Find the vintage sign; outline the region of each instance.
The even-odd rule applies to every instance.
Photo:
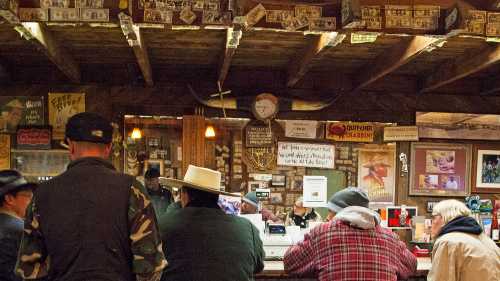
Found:
[[[18,96],[0,96],[0,132],[15,133],[18,125],[44,125],[44,101],[43,97],[33,96],[34,97]]]
[[[49,93],[48,96],[49,123],[53,129],[53,139],[60,140],[64,138],[65,128],[68,119],[72,116],[78,113],[85,111],[85,93]]]
[[[51,149],[51,141],[52,137],[51,135],[52,131],[50,127],[21,127],[17,129],[16,140],[16,147],[19,149]]]
[[[385,28],[412,28],[412,7],[407,5],[385,5],[385,13],[386,21]]]
[[[500,36],[500,13],[497,13],[489,12],[487,18],[488,21],[486,27],[486,35],[489,36],[496,37]]]
[[[271,23],[281,23],[289,18],[292,18],[294,15],[294,11],[288,10],[266,10],[266,22]]]
[[[326,139],[331,139],[337,141],[362,142],[373,142],[374,134],[374,127],[371,123],[349,122],[332,122],[327,124],[326,135]]]
[[[266,17],[266,10],[263,5],[259,3],[258,5],[257,5],[248,12],[246,16],[246,23],[248,27],[250,27],[254,25],[260,21],[265,15]]]
[[[11,148],[10,135],[6,134],[0,134],[0,170],[10,169],[10,154]]]
[[[309,30],[312,31],[332,31],[336,30],[336,18],[334,17],[323,17],[319,18],[309,19]]]
[[[248,125],[245,129],[246,143],[246,147],[268,147],[273,146],[274,142],[273,133],[269,126],[261,125]]]
[[[384,141],[417,141],[419,140],[418,131],[418,127],[416,126],[398,126],[396,127],[385,127],[384,130]]]
[[[298,138],[315,139],[318,126],[318,121],[295,120],[290,120],[285,122],[285,137]]]
[[[144,21],[147,22],[155,23],[170,24],[172,23],[173,12],[169,10],[151,9],[145,9],[144,12]]]
[[[327,144],[302,143],[288,142],[278,142],[278,152],[277,161],[278,165],[287,166],[309,167],[333,169],[334,167],[335,146]]]

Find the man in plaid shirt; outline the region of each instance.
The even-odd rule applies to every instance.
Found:
[[[318,280],[353,281],[395,281],[399,278],[406,279],[416,271],[417,265],[416,259],[397,236],[389,230],[381,227],[379,214],[368,208],[368,198],[365,192],[357,188],[350,187],[334,194],[328,203],[328,207],[331,213],[331,217],[335,216],[329,223],[325,223],[311,230],[309,234],[305,235],[303,241],[289,248],[284,257],[285,271],[292,275],[305,276],[317,276]]]

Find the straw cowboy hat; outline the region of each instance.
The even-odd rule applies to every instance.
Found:
[[[367,163],[362,166],[365,168],[371,168],[377,165],[380,165],[388,167],[393,166],[388,162],[387,158],[382,155],[378,154],[375,154],[375,155],[371,157]]]
[[[217,194],[221,194],[231,196],[235,196],[239,197],[242,195],[238,195],[226,192],[220,190],[221,174],[220,172],[205,168],[192,165],[189,165],[186,173],[183,180],[173,179],[164,179],[165,183],[173,187],[183,187],[183,186],[196,189],[203,191]]]

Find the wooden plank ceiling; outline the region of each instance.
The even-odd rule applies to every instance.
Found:
[[[281,87],[290,89],[336,87],[350,93],[361,91],[375,91],[380,88],[389,89],[396,84],[409,87],[408,91],[429,94],[452,91],[458,94],[477,95],[500,95],[500,66],[500,44],[486,41],[482,36],[461,35],[434,37],[396,33],[379,32],[373,42],[359,43],[354,42],[359,33],[355,30],[343,29],[333,33],[317,34],[306,34],[302,31],[288,32],[259,28],[243,29],[241,39],[233,47],[226,28],[215,29],[181,30],[169,28],[141,27],[139,33],[125,35],[121,26],[117,23],[104,26],[91,26],[87,24],[39,24],[50,46],[44,46],[41,39],[26,40],[7,22],[0,23],[0,70],[9,74],[0,76],[0,81],[7,82],[27,83],[31,81],[51,83],[113,83],[126,84],[134,81],[149,86],[187,77],[215,83],[227,81],[228,85],[235,85],[235,79],[244,80],[244,73],[272,72]],[[255,74],[246,78],[266,81],[266,77]],[[38,71],[37,78],[32,80],[28,74],[35,75]],[[459,85],[474,85],[465,88]]]

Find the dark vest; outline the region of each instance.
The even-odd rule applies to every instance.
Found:
[[[67,171],[49,181],[42,183],[35,193],[36,206],[40,215],[40,225],[50,259],[49,280],[56,281],[123,281],[136,280],[131,271],[132,256],[130,246],[128,223],[128,205],[131,186],[133,182],[133,177],[116,172],[111,164],[102,159],[94,158],[83,158],[70,163]]]

